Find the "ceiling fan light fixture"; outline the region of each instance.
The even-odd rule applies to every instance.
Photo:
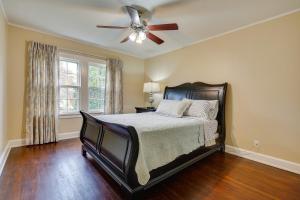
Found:
[[[146,39],[146,33],[144,31],[140,31],[138,35],[138,39],[143,41],[144,40]]]
[[[140,40],[139,37],[136,41],[136,43],[141,44],[142,44],[142,40]]]
[[[144,8],[139,6],[131,5],[133,6],[124,6],[124,8],[128,13],[131,20],[131,22],[129,26],[113,26],[101,25],[97,25],[97,28],[123,29],[128,29],[132,32],[127,37],[123,39],[120,43],[124,43],[128,41],[129,40],[140,44],[147,38],[152,41],[158,45],[160,45],[165,42],[159,37],[151,33],[151,31],[166,31],[177,30],[179,29],[177,23],[160,24],[148,25],[148,22],[151,17],[151,12]]]
[[[137,39],[138,35],[136,32],[134,32],[130,34],[129,38],[131,41],[135,41]]]
[[[141,44],[144,39],[145,41],[146,37],[146,33],[143,31],[137,31],[132,33],[131,33],[129,37],[130,40],[139,44]]]

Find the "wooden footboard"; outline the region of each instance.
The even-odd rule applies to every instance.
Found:
[[[101,121],[84,112],[80,112],[83,118],[83,123],[82,128],[80,134],[80,139],[82,143],[82,152],[85,156],[87,151],[91,155],[106,172],[129,193],[133,193],[133,189],[139,186],[136,176],[135,170],[135,166],[138,154],[138,149],[139,145],[137,133],[134,127],[129,126],[125,126],[118,124],[109,123]]]
[[[222,149],[221,142],[209,148],[201,147],[189,154],[180,156],[172,162],[166,165],[149,172],[151,177],[148,183],[143,186],[138,183],[135,167],[138,155],[139,147],[138,136],[134,127],[130,126],[125,126],[118,124],[104,122],[84,112],[80,112],[83,117],[83,123],[80,135],[80,139],[82,143],[82,154],[86,156],[87,151],[97,162],[121,187],[132,198],[139,196],[142,191],[147,189],[189,166],[207,156],[217,151]]]

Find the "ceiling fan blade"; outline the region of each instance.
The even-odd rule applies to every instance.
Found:
[[[169,24],[164,24],[152,25],[148,25],[147,28],[152,31],[168,30],[178,30],[178,25],[176,23],[173,23]]]
[[[125,38],[119,43],[124,43],[128,41],[129,40],[129,36]]]
[[[97,25],[97,28],[105,28],[118,29],[125,29],[130,27],[113,26],[109,26]]]
[[[126,6],[126,8],[130,16],[132,23],[135,24],[140,25],[141,23],[138,11],[134,8],[130,6]]]
[[[147,38],[151,40],[159,45],[163,43],[164,43],[164,41],[155,35],[149,32],[147,33],[146,34]]]

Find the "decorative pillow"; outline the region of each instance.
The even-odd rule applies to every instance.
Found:
[[[162,100],[159,105],[156,111],[158,113],[169,116],[178,117],[182,117],[183,115],[183,114],[190,105],[191,101],[187,101],[171,100]]]
[[[212,120],[216,119],[218,112],[219,107],[219,103],[218,100],[212,100],[208,101],[210,104],[209,118]]]
[[[184,113],[184,115],[202,118],[204,119],[211,120],[216,119],[218,112],[218,100],[214,100],[210,101],[206,100],[196,100],[186,99],[184,100],[189,101],[191,102],[190,106]]]

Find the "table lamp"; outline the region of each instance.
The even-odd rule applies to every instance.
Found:
[[[153,82],[146,82],[148,83],[144,83],[144,85],[143,92],[145,93],[149,93],[149,100],[148,100],[150,104],[151,108],[152,107],[154,106],[152,105],[154,101],[153,94],[154,93],[160,92],[160,87],[159,83]]]

